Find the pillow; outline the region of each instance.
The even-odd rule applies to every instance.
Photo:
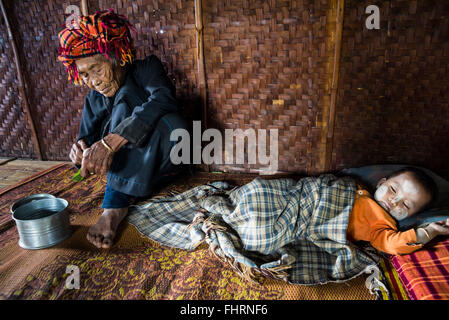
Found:
[[[444,220],[449,218],[449,182],[428,169],[417,166],[411,166],[421,169],[431,177],[436,183],[438,191],[437,196],[438,198],[436,203],[430,208],[398,222],[398,227],[401,231],[416,227],[424,226],[432,222]],[[396,171],[408,166],[410,165],[395,165],[376,165],[345,169],[339,172],[340,175],[347,175],[355,178],[368,187],[373,192],[376,188],[377,183],[381,178],[386,177]]]

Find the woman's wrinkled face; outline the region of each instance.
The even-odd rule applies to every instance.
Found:
[[[388,179],[384,178],[379,181],[374,197],[377,202],[398,221],[406,218],[418,212],[431,200],[431,196],[425,189],[414,177],[412,173],[408,172],[405,172]]]
[[[76,61],[76,65],[80,76],[82,80],[89,88],[94,90],[107,97],[113,97],[120,87],[121,85],[121,70],[113,65],[107,58],[100,54],[75,60]]]

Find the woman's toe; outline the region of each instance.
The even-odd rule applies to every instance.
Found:
[[[96,239],[95,234],[94,234],[90,232],[89,231],[87,235],[87,239],[91,244],[95,245],[95,243]]]
[[[102,242],[102,248],[105,248],[106,249],[111,247],[113,243],[113,239],[110,237],[105,237]]]
[[[96,247],[100,248],[102,247],[103,235],[99,234],[97,235],[96,235],[95,239],[95,243],[94,243]]]

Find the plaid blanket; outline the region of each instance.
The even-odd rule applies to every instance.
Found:
[[[217,182],[196,187],[185,192],[168,198],[154,199],[147,203],[130,207],[127,219],[144,235],[167,246],[192,250],[202,243],[207,241],[212,252],[218,257],[227,262],[247,278],[254,279],[265,275],[297,284],[314,284],[344,281],[357,276],[376,264],[372,257],[345,239],[349,215],[352,209],[356,188],[354,181],[349,178],[338,178],[329,174],[317,177],[307,177],[296,181],[292,179],[281,179],[265,180],[258,177],[248,184],[234,188],[225,182]]]

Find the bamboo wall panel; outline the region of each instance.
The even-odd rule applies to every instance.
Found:
[[[9,15],[14,33],[19,40],[18,45],[22,61],[23,73],[29,84],[26,90],[41,146],[44,158],[48,160],[67,160],[69,150],[77,134],[84,98],[87,92],[86,88],[77,88],[68,82],[67,77],[63,70],[62,64],[57,59],[57,34],[64,24],[63,9],[63,2],[51,1],[46,2],[38,1],[15,1],[9,3],[10,8]],[[28,155],[35,157],[36,152],[29,142],[32,153],[18,155],[24,158]],[[22,118],[20,126],[26,125],[26,120]],[[24,131],[29,136],[29,128]],[[9,70],[13,70],[11,65]]]
[[[345,10],[337,109],[333,156],[333,169],[382,163],[405,163],[425,166],[449,178],[449,49],[449,3],[445,1],[365,1],[347,0]],[[365,25],[365,8],[370,4],[378,4],[381,15],[380,30],[366,30]]]
[[[288,171],[319,171],[321,167],[320,160],[324,146],[322,140],[323,106],[326,86],[329,76],[326,66],[330,53],[326,45],[328,38],[327,21],[328,1],[291,1],[229,0],[223,1],[209,0],[203,2],[205,54],[208,95],[208,118],[209,127],[224,129],[279,129],[279,170]],[[242,171],[250,171],[258,166],[244,165]],[[221,165],[218,169],[226,169],[227,165]]]
[[[406,163],[424,165],[449,178],[448,157],[449,46],[448,31],[449,4],[444,0],[345,1],[335,120],[335,127],[330,131],[328,127],[332,72],[334,60],[336,0],[202,0],[203,39],[207,102],[207,127],[221,129],[279,129],[279,171],[323,172],[325,156],[331,156],[331,169],[379,163]],[[79,1],[57,0],[7,1],[8,11],[17,38],[25,75],[28,81],[27,93],[34,116],[44,158],[48,160],[67,160],[70,147],[77,135],[86,89],[69,84],[62,65],[57,59],[58,33],[64,25],[64,10],[70,3],[79,5]],[[197,66],[197,31],[195,27],[195,0],[89,0],[89,13],[110,8],[127,16],[136,29],[135,40],[138,59],[154,53],[161,59],[177,89],[178,99],[188,120],[201,120],[202,105]],[[8,44],[4,22],[0,21],[0,156],[36,157],[18,89],[12,51]],[[365,8],[372,3],[378,5],[381,12],[381,30],[365,29]],[[217,170],[256,172],[260,165],[212,166]],[[329,147],[326,143],[327,132],[334,133]]]
[[[19,48],[23,56],[23,68],[30,84],[27,91],[41,144],[45,160],[68,160],[69,149],[77,136],[85,96],[89,90],[84,87],[76,87],[69,82],[62,65],[57,59],[58,40],[57,35],[64,25],[64,9],[71,4],[79,5],[79,2],[25,0],[9,2],[8,13],[11,18],[15,32],[21,40]],[[177,92],[184,114],[192,118],[201,118],[200,106],[194,55],[196,50],[195,31],[194,1],[103,1],[89,1],[89,13],[110,8],[121,14],[125,14],[136,28],[135,43],[137,50],[137,58],[142,58],[150,54],[156,54],[162,61],[177,88]],[[1,41],[0,46],[2,61],[1,67],[0,110],[1,129],[0,156],[36,157],[31,141],[29,131],[18,93],[12,53],[6,41]],[[0,27],[2,39],[6,34],[3,22]]]
[[[33,149],[30,130],[25,112],[22,106],[22,100],[19,91],[17,74],[14,63],[14,54],[8,40],[6,26],[2,17],[0,17],[0,110],[0,154],[15,157],[21,157],[30,158],[38,156]]]

